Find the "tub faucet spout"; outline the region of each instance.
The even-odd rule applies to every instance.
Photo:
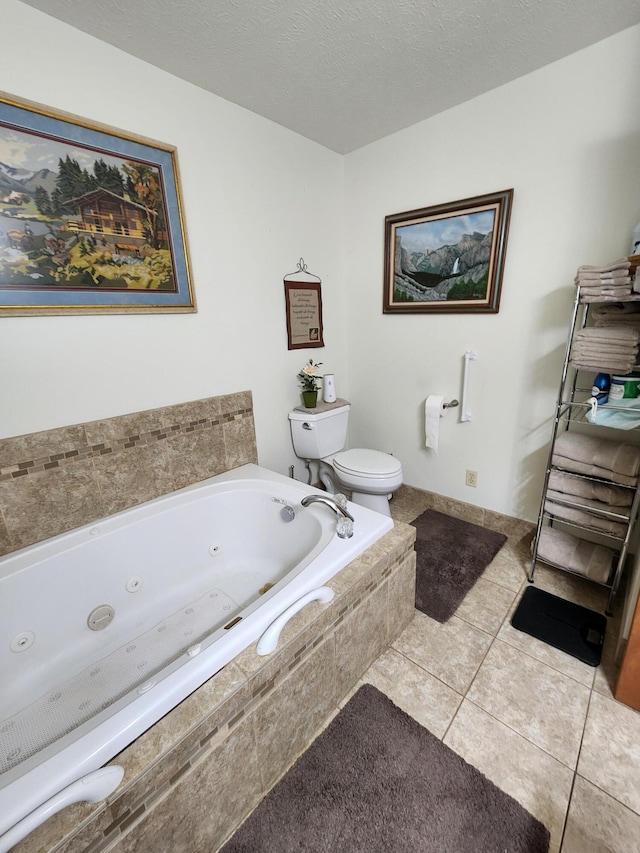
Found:
[[[337,519],[336,531],[339,538],[351,538],[353,535],[353,527],[354,519],[350,512],[333,498],[329,496],[311,494],[305,497],[301,501],[301,506],[306,507],[314,503],[320,503],[328,507],[335,515]]]

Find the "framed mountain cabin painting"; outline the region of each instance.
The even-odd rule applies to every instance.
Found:
[[[59,314],[177,312],[195,311],[175,148],[0,93],[0,316],[13,316]]]

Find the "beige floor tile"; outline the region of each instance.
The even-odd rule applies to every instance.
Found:
[[[462,696],[391,648],[377,659],[362,677],[361,683],[370,683],[386,695],[399,707],[439,738],[442,738],[462,700]]]
[[[551,834],[550,853],[559,850],[565,816],[571,790],[573,774],[569,768],[488,714],[465,698],[444,739],[446,744],[484,774],[502,790],[509,794],[549,829]]]
[[[638,814],[640,814],[640,713],[595,691],[591,698],[577,771],[584,777]]]
[[[441,624],[418,611],[412,622],[392,645],[396,650],[459,693],[464,694],[474,677],[492,641],[492,636],[453,616],[448,622]]]
[[[566,653],[561,651],[526,633],[516,629],[511,624],[511,618],[521,599],[519,595],[510,610],[508,617],[504,622],[497,635],[500,640],[527,653],[531,656],[578,681],[588,687],[592,686],[596,669]]]
[[[481,577],[465,597],[455,614],[459,618],[495,636],[503,622],[515,598],[515,592]]]
[[[518,551],[507,542],[485,570],[482,576],[485,580],[491,581],[516,593],[521,589],[526,580],[526,565]]]
[[[614,618],[609,618],[601,665],[595,669],[510,626],[511,615],[528,584],[530,532],[525,522],[510,524],[484,509],[460,507],[437,495],[403,486],[390,505],[395,519],[410,522],[429,506],[505,532],[509,538],[451,620],[442,625],[419,613],[393,646],[374,662],[364,677],[438,736],[446,729],[445,742],[547,825],[551,832],[550,853],[558,853],[568,808],[561,853],[640,853],[640,715],[611,698],[618,671],[614,657],[623,593],[614,604]],[[534,580],[537,587],[603,613],[609,591],[582,579],[538,563]],[[458,695],[469,691],[462,703]],[[577,763],[579,776],[572,773]]]
[[[573,769],[577,761],[581,735],[588,707],[589,689],[573,679],[503,642],[495,640],[468,692],[467,697],[502,722]]]
[[[596,672],[593,687],[595,691],[613,699],[615,687],[619,675],[620,667],[616,660],[617,640],[617,636],[607,633],[605,639],[602,656],[601,663]]]
[[[578,776],[575,781],[561,853],[631,853],[640,849],[640,817],[592,784]]]

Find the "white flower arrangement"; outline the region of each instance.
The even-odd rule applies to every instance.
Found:
[[[297,375],[301,383],[303,391],[318,391],[320,387],[319,380],[321,376],[319,369],[323,363],[315,363],[310,358],[308,362]]]

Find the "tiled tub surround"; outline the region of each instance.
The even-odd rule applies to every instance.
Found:
[[[414,617],[415,572],[414,529],[404,525],[428,506],[500,530],[505,523],[518,540],[529,538],[532,525],[403,485],[391,504],[397,526],[329,582],[337,596],[328,606],[312,604],[287,624],[275,653],[263,659],[250,647],[113,760],[126,768],[123,783],[105,804],[73,806],[57,814],[13,849],[17,853],[88,853],[216,849],[317,735],[372,662],[385,652]],[[251,392],[241,392],[0,441],[0,555],[9,552],[249,462],[257,462]],[[500,583],[500,559],[491,566]]]
[[[247,463],[257,463],[257,456],[251,392],[246,391],[0,440],[0,556]]]
[[[30,815],[50,798],[84,775],[96,771],[264,634],[274,624],[318,596],[328,602],[334,593],[319,588],[393,527],[392,519],[353,504],[354,536],[343,540],[336,535],[336,517],[320,505],[293,511],[293,524],[282,521],[282,502],[298,508],[311,487],[254,464],[248,464],[170,494],[0,558],[0,669],[9,688],[0,698],[0,852],[10,843],[3,835],[12,825]]]
[[[58,814],[14,848],[15,853],[92,853],[193,850],[215,851],[316,736],[369,665],[398,637],[414,616],[415,579],[414,528],[399,522],[395,527],[327,583],[337,594],[329,605],[313,604],[297,614],[285,628],[275,654],[260,658],[252,645],[113,760],[125,768],[124,782],[106,803],[76,805]]]

